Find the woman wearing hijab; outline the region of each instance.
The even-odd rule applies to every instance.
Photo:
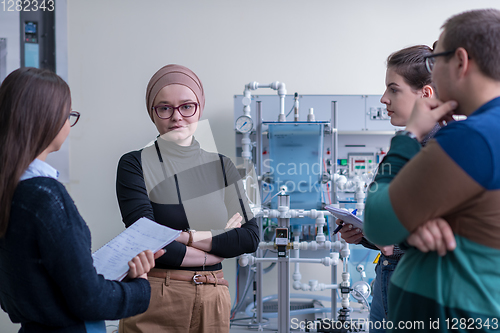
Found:
[[[159,133],[154,145],[123,155],[119,162],[117,174],[117,196],[124,223],[128,227],[141,217],[147,217],[161,224],[183,231],[177,239],[165,248],[167,253],[156,260],[156,267],[147,275],[153,292],[149,308],[144,314],[122,320],[119,332],[229,332],[230,300],[227,281],[223,277],[221,260],[256,251],[259,241],[257,224],[248,205],[239,174],[233,163],[225,156],[204,151],[193,136],[205,106],[205,95],[201,81],[190,69],[179,65],[168,65],[155,72],[146,89],[146,105],[148,113]]]

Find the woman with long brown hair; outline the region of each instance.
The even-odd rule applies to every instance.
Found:
[[[146,274],[154,264],[154,257],[151,251],[142,252],[129,263],[128,282],[109,281],[96,273],[92,262],[90,232],[64,186],[57,181],[58,172],[44,161],[50,152],[59,150],[80,115],[71,109],[70,91],[67,84],[53,72],[34,68],[21,68],[11,73],[0,86],[0,298],[0,306],[7,312],[14,323],[21,323],[21,332],[105,332],[104,319],[116,319],[144,312],[149,305],[150,289]]]

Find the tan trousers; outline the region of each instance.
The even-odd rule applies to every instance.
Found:
[[[173,280],[166,278],[148,277],[151,287],[151,298],[148,310],[142,314],[120,320],[119,333],[229,333],[231,300],[228,289],[225,285],[201,284],[197,285],[192,282]],[[208,272],[196,272],[196,274],[203,274]]]

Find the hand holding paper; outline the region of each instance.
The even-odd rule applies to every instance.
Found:
[[[148,258],[134,258],[146,250],[157,252],[176,239],[180,232],[179,230],[175,230],[159,224],[146,218],[141,218],[113,239],[98,250],[93,253],[94,265],[98,274],[102,274],[106,279],[113,280],[122,280],[130,269],[129,260],[135,264],[150,266]],[[137,269],[130,274],[139,276],[144,274],[144,267]],[[140,260],[134,263],[134,260]]]
[[[338,208],[331,206],[325,206],[325,209],[331,213],[332,215],[348,224],[352,224],[354,229],[355,228],[360,228],[358,229],[363,230],[363,221],[356,216],[350,213],[346,210]]]
[[[129,267],[129,272],[128,270],[127,278],[131,279],[138,278],[142,278],[147,279],[147,274],[155,265],[155,260],[163,255],[166,251],[162,249],[153,254],[152,250],[147,250],[140,253],[135,257],[128,263]]]

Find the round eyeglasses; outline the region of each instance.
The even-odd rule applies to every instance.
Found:
[[[425,56],[424,56],[426,68],[429,73],[433,73],[432,72],[435,62],[435,57],[443,56],[447,56],[451,54],[455,53],[456,50],[451,50],[449,51],[442,52],[440,53],[432,54]]]
[[[165,104],[162,104],[152,107],[156,114],[160,119],[170,119],[173,115],[176,109],[183,117],[190,117],[196,114],[198,103],[192,102],[186,103],[180,105],[176,107]]]
[[[80,113],[76,111],[72,110],[69,115],[68,118],[70,123],[70,127],[73,127],[78,121],[80,117]]]

